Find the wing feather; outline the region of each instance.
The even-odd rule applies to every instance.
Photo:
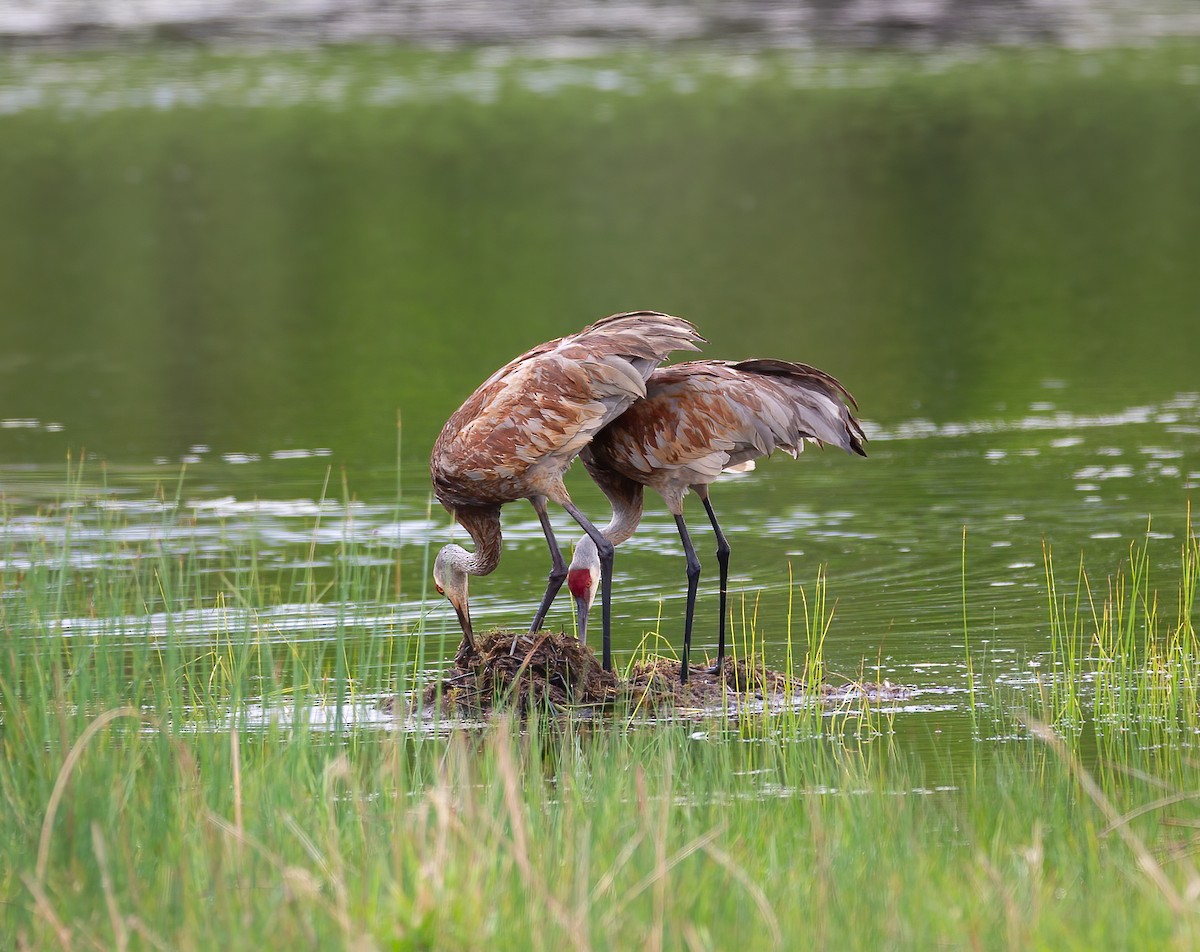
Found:
[[[671,505],[689,486],[710,483],[721,471],[736,468],[781,449],[795,457],[807,441],[829,443],[864,456],[862,428],[852,411],[853,397],[830,375],[805,365],[773,360],[755,360],[736,363],[721,361],[694,361],[655,370],[647,382],[647,396],[634,404],[596,437],[592,447],[598,465],[608,466],[661,492]]]
[[[601,429],[646,393],[646,381],[654,368],[674,350],[695,350],[702,339],[689,322],[658,312],[633,312],[608,317],[573,335],[534,347],[491,375],[448,420],[434,447],[430,469],[438,499],[454,504],[502,502],[544,492],[547,479],[554,482]]]

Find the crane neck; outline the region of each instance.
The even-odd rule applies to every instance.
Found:
[[[502,546],[502,537],[499,510],[499,506],[455,507],[454,514],[456,521],[466,529],[475,544],[474,552],[468,554],[466,558],[461,560],[461,567],[467,574],[475,576],[484,576],[494,572],[500,561]]]
[[[636,492],[621,496],[611,495],[612,515],[609,522],[601,528],[601,532],[615,546],[622,544],[634,534],[641,520],[643,512],[643,494],[639,485]]]
[[[608,524],[600,529],[605,537],[615,545],[620,545],[632,536],[640,522],[643,510],[644,485],[621,473],[595,445],[589,445],[581,452],[580,457],[589,473],[610,503],[612,514]]]

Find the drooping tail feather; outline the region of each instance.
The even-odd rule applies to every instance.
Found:
[[[838,446],[848,452],[863,456],[867,455],[863,445],[866,438],[860,423],[853,412],[859,406],[852,394],[833,376],[810,365],[768,358],[744,360],[730,365],[736,370],[772,378],[786,390],[796,424],[822,442]]]

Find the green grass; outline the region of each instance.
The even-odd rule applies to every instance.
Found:
[[[902,760],[869,757],[838,744],[781,739],[751,746],[726,737],[690,741],[685,726],[634,732],[543,727],[519,734],[507,723],[446,738],[354,736],[337,743],[304,731],[174,733],[157,719],[118,707],[88,722],[50,718],[60,737],[39,751],[5,731],[3,840],[6,947],[61,948],[371,948],[727,948],[744,941],[755,947],[1189,948],[1199,937],[1194,909],[1178,899],[1199,881],[1190,857],[1197,810],[1185,799],[1133,821],[1135,842],[1155,846],[1166,891],[1138,865],[1139,854],[1106,830],[1113,817],[1080,795],[1077,777],[1053,752],[1031,743],[1014,746],[996,767],[951,792],[923,793],[920,775]],[[1127,776],[1118,811],[1162,800],[1161,777]],[[1180,764],[1171,791],[1195,789],[1196,769]]]
[[[869,704],[827,713],[810,705],[774,716],[637,725],[628,721],[495,722],[483,729],[401,731],[341,718],[342,706],[408,686],[420,638],[359,638],[351,608],[384,604],[396,590],[395,564],[346,537],[327,566],[270,569],[254,541],[178,546],[179,510],[164,504],[160,537],[126,542],[119,513],[94,508],[80,479],[58,519],[75,520],[95,558],[84,568],[72,557],[73,531],[0,551],[0,799],[0,947],[42,949],[380,948],[409,949],[1193,948],[1200,939],[1197,796],[1194,602],[1200,549],[1190,529],[1182,553],[1176,618],[1164,617],[1140,547],[1101,592],[1081,572],[1078,598],[1064,593],[1046,556],[1058,676],[1042,695],[993,696],[971,719],[991,708],[1024,738],[969,750],[952,786],[934,788],[920,760],[891,744],[890,715]],[[818,673],[833,614],[821,574],[812,587],[797,586],[796,672]],[[329,607],[336,625],[325,637],[305,641],[275,629],[272,610],[286,603]],[[742,605],[730,640],[740,656],[755,659],[764,652],[754,607]],[[179,624],[186,612],[210,612],[211,633],[198,639]],[[279,716],[256,720],[251,705],[264,705]]]
[[[1158,748],[1192,744],[1200,730],[1200,642],[1196,631],[1197,589],[1200,584],[1200,546],[1188,513],[1172,613],[1160,604],[1160,592],[1151,579],[1150,543],[1131,543],[1129,557],[1099,587],[1081,559],[1073,595],[1063,593],[1049,546],[1044,551],[1051,643],[1051,675],[1043,687],[1046,720],[1055,728],[1075,735],[1088,725],[1107,754],[1115,756],[1114,747],[1129,746]]]

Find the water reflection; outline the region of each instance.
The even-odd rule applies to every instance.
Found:
[[[835,613],[824,648],[832,678],[903,683],[914,690],[894,729],[917,744],[933,728],[967,743],[968,639],[979,680],[1032,690],[1046,674],[1048,632],[1043,543],[1070,569],[1083,553],[1102,576],[1126,557],[1130,540],[1150,541],[1153,575],[1171,589],[1188,500],[1200,484],[1200,395],[1196,391],[1200,182],[1190,158],[1200,151],[1193,78],[1200,51],[1183,43],[1163,50],[912,58],[706,52],[553,61],[485,52],[457,58],[370,49],[260,56],[32,57],[0,67],[0,306],[7,336],[0,360],[0,595],[8,605],[25,578],[66,567],[79,579],[196,556],[198,609],[164,612],[153,600],[59,621],[64,639],[177,640],[198,648],[219,636],[308,645],[343,637],[446,646],[436,665],[458,640],[452,611],[428,592],[429,550],[463,537],[429,500],[427,454],[441,423],[482,378],[526,347],[628,307],[659,307],[694,320],[710,340],[708,356],[805,359],[836,373],[861,399],[872,457],[860,462],[817,452],[771,462],[713,488],[730,537],[736,628],[752,627],[772,663],[805,638],[804,599],[823,564]],[[685,584],[680,546],[670,517],[653,501],[642,527],[617,555],[616,648],[624,662],[644,639],[679,644]],[[526,624],[544,584],[545,548],[532,509],[508,507],[499,572],[472,583],[472,604],[482,626]],[[703,562],[696,647],[714,650],[717,573],[703,525],[694,534]],[[604,517],[604,498],[576,471],[570,489],[583,510]],[[339,572],[357,573],[363,598],[328,589]],[[272,586],[264,606],[243,589],[253,575]],[[550,622],[570,629],[570,604],[563,599]],[[555,513],[560,540],[575,538],[574,524]]]

